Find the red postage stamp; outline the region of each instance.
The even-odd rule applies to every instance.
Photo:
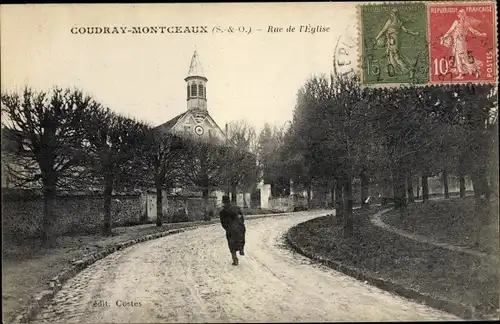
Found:
[[[430,83],[462,83],[469,82],[486,83],[497,82],[497,61],[496,10],[494,2],[467,3],[469,2],[455,3],[428,3],[430,57],[429,67]]]

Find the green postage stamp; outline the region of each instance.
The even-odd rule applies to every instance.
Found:
[[[428,21],[427,9],[424,3],[409,3],[370,4],[358,6],[361,32],[360,44],[361,48],[361,74],[362,82],[367,85],[394,84],[404,83],[421,84],[427,83],[429,70]]]

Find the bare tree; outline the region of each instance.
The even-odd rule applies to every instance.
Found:
[[[6,140],[16,143],[17,149],[11,153],[11,160],[16,166],[15,170],[11,169],[16,185],[23,187],[30,186],[41,187],[44,201],[43,234],[44,243],[50,245],[53,241],[52,227],[56,217],[54,209],[54,205],[57,189],[72,189],[85,172],[83,166],[85,159],[85,155],[82,149],[83,131],[83,121],[88,112],[99,105],[91,97],[83,95],[81,91],[55,88],[51,93],[41,92],[36,92],[26,87],[21,95],[16,93],[1,95],[2,111],[5,116],[2,120],[2,126],[7,136]]]
[[[189,185],[192,185],[201,190],[205,205],[204,216],[205,220],[210,220],[209,209],[209,196],[210,192],[217,188],[223,187],[224,173],[224,160],[226,157],[225,148],[219,142],[207,140],[199,140],[189,138],[185,147],[183,159],[184,163],[181,181]]]
[[[96,107],[87,115],[85,129],[86,131],[85,138],[87,142],[87,151],[92,161],[91,169],[93,174],[93,179],[103,191],[104,199],[104,216],[103,233],[110,236],[112,227],[111,218],[111,212],[112,194],[116,186],[123,187],[132,185],[136,182],[138,177],[146,177],[145,170],[137,170],[136,167],[141,164],[139,154],[142,143],[140,139],[145,138],[144,133],[148,129],[145,125],[136,121],[116,114],[106,108],[100,107]]]
[[[183,154],[186,148],[186,142],[179,137],[168,133],[162,133],[154,129],[147,131],[147,137],[146,142],[143,147],[144,151],[143,157],[145,158],[146,167],[152,171],[151,173],[156,190],[157,217],[156,222],[156,226],[162,226],[163,212],[163,190],[171,189],[179,180],[183,171],[182,166],[184,165]]]
[[[285,126],[273,125],[266,123],[260,133],[258,139],[257,159],[259,168],[259,172],[262,172],[262,177],[265,183],[270,183],[273,196],[285,194],[289,189],[289,179],[285,179],[286,175],[281,159],[280,153],[285,143]]]
[[[243,120],[228,123],[228,145],[226,153],[226,160],[225,164],[227,181],[229,182],[232,195],[233,202],[236,202],[236,196],[238,189],[247,190],[253,190],[258,180],[259,175],[257,161],[257,154],[258,143],[255,128]]]
[[[244,120],[231,121],[233,122],[228,123],[228,134],[225,134],[228,138],[229,143],[241,149],[254,153],[256,153],[258,149],[258,140],[257,133],[254,127]]]

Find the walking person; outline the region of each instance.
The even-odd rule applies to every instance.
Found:
[[[238,260],[236,252],[239,251],[240,256],[244,255],[245,236],[246,230],[244,222],[244,218],[240,208],[236,206],[231,205],[229,197],[230,196],[224,195],[222,199],[223,204],[223,208],[220,212],[220,220],[222,226],[226,232],[226,236],[228,243],[229,248],[233,261],[232,265],[238,265]]]

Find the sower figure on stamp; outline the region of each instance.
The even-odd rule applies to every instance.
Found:
[[[441,38],[441,44],[447,47],[451,47],[454,68],[450,72],[459,75],[454,78],[457,79],[463,79],[465,74],[471,74],[478,78],[481,76],[481,69],[483,62],[473,57],[471,52],[467,48],[467,35],[470,31],[472,35],[480,37],[486,37],[487,33],[480,32],[473,27],[482,24],[480,20],[467,16],[464,9],[460,9],[458,12],[458,19],[454,21],[450,28]]]
[[[222,199],[223,204],[223,208],[220,212],[220,219],[222,227],[226,230],[226,236],[233,261],[232,265],[238,265],[238,259],[236,254],[237,250],[242,257],[244,255],[245,235],[246,229],[244,223],[244,218],[241,211],[239,207],[231,205],[229,197],[230,196],[224,195]]]
[[[404,74],[410,73],[411,76],[412,72],[411,67],[413,64],[409,58],[401,53],[401,31],[415,36],[419,36],[419,32],[408,29],[399,17],[397,9],[392,9],[390,13],[390,17],[375,38],[375,43],[378,45],[386,45],[386,54],[388,62],[388,69],[392,70],[387,72],[391,73]]]

